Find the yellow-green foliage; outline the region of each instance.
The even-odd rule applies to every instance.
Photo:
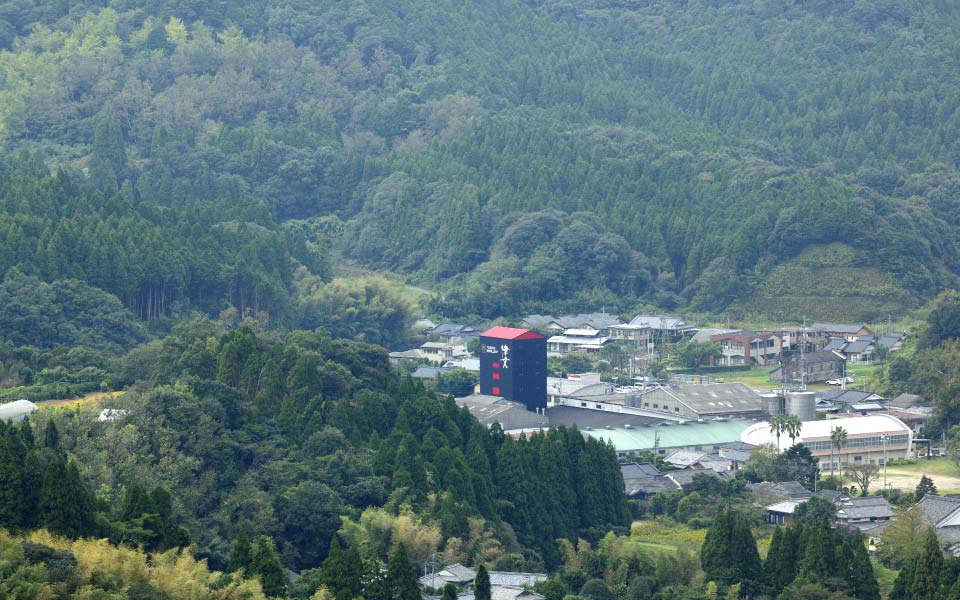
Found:
[[[691,552],[698,552],[704,541],[706,529],[693,529],[685,525],[669,523],[661,520],[646,520],[635,522],[631,528],[631,535],[627,538],[620,538],[627,543],[642,544],[650,548],[654,545],[661,547],[665,550],[681,548]]]
[[[149,555],[137,549],[113,546],[106,540],[82,540],[72,541],[57,537],[45,531],[37,531],[24,538],[0,531],[0,597],[11,600],[51,600],[63,598],[79,599],[94,598],[101,600],[123,600],[130,586],[148,584],[173,600],[266,600],[258,580],[245,580],[238,576],[224,574],[208,569],[206,562],[195,558],[189,549]],[[52,583],[43,565],[27,565],[21,545],[24,540],[71,553],[78,561],[72,573],[62,581]]]

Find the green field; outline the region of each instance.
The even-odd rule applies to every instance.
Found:
[[[762,368],[755,368],[748,371],[723,371],[709,373],[719,381],[726,382],[740,382],[757,389],[774,389],[778,387],[777,382],[770,381],[769,374],[773,367],[764,367]],[[848,385],[848,389],[871,389],[874,377],[881,365],[856,365],[848,368],[848,375],[854,378],[854,383]],[[836,387],[820,383],[822,384],[808,384],[808,390],[819,391],[831,389],[836,389]]]
[[[888,469],[896,471],[923,474],[932,476],[956,477],[960,476],[960,471],[957,467],[950,459],[941,457],[928,460],[924,459],[919,459],[915,461],[900,463],[890,462]]]

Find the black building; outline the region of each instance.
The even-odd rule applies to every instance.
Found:
[[[493,396],[497,396],[525,405],[528,410],[536,412],[546,408],[547,400],[546,379],[547,375],[546,358],[546,337],[530,330],[505,327],[494,327],[480,335],[480,393]]]

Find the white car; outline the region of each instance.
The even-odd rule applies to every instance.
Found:
[[[825,383],[829,385],[834,385],[838,386],[844,384],[844,383],[849,384],[854,383],[854,378],[850,377],[841,378],[828,380]]]

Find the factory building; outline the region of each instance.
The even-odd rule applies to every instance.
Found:
[[[885,455],[887,460],[907,459],[912,456],[912,430],[898,418],[885,414],[876,414],[868,416],[809,421],[803,421],[797,442],[807,447],[813,456],[819,460],[821,469],[829,469],[832,455],[836,467],[866,464],[883,465]],[[740,436],[741,441],[754,445],[777,444],[776,435],[771,431],[769,422],[758,422],[747,428]],[[847,433],[847,443],[837,451],[832,445],[830,432],[837,427],[842,427]],[[793,441],[782,433],[779,441],[781,449],[787,448]]]
[[[697,420],[712,419],[718,417],[753,418],[765,416],[765,407],[760,395],[742,383],[673,385],[657,387],[628,396],[625,401],[627,407],[663,413],[674,418]]]
[[[479,354],[480,358],[480,394],[499,397],[524,405],[528,411],[543,412],[547,405],[547,368],[546,337],[530,330],[505,327],[495,327],[481,334]]]
[[[694,452],[709,453],[719,452],[724,445],[739,441],[741,434],[750,424],[746,421],[731,421],[689,422],[682,424],[665,421],[649,425],[594,428],[585,427],[580,429],[584,435],[611,443],[622,459],[632,454],[647,451],[664,455],[671,451],[685,450]]]

